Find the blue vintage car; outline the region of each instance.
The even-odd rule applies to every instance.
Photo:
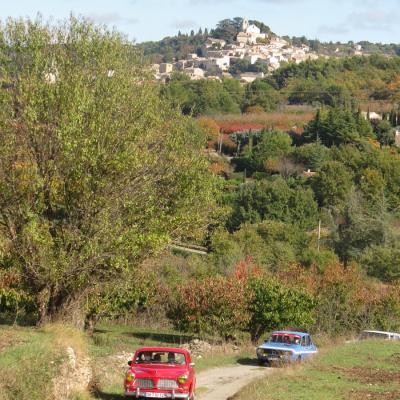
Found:
[[[317,349],[308,333],[289,331],[276,331],[271,334],[273,335],[257,348],[256,352],[258,360],[263,364],[266,363],[272,364],[273,363],[286,363],[300,361],[305,359],[317,353]]]

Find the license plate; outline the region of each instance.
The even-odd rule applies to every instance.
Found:
[[[165,393],[147,392],[141,392],[141,396],[148,398],[170,398],[171,396],[169,394]]]

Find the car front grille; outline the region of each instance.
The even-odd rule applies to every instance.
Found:
[[[154,383],[152,379],[136,379],[135,384],[135,386],[141,389],[153,389],[154,387]]]
[[[276,350],[266,349],[268,350],[264,350],[264,356],[278,357],[285,356],[290,356],[294,354],[292,352],[288,350],[289,351],[283,350]]]
[[[176,381],[172,379],[159,379],[159,380],[157,385],[159,389],[176,389],[179,387],[177,381]]]
[[[264,354],[270,356],[279,356],[283,354],[284,354],[284,352],[280,350],[272,350],[268,349],[264,351]]]

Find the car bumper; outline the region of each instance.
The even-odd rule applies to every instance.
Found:
[[[265,362],[273,363],[287,363],[293,361],[293,357],[292,356],[284,355],[280,356],[276,355],[257,355],[258,360]]]
[[[181,393],[173,391],[169,392],[153,392],[137,389],[134,391],[126,391],[125,394],[126,397],[139,398],[149,398],[170,399],[181,399],[188,400],[189,398],[189,394],[187,393]]]

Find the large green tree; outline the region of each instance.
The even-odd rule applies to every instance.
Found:
[[[322,144],[329,147],[335,145],[354,143],[357,143],[363,139],[374,138],[371,124],[358,113],[354,113],[349,109],[341,107],[336,107],[328,110],[318,110],[318,111],[314,119],[306,126],[304,134],[305,138],[310,141],[320,140]]]
[[[206,210],[210,209],[213,187],[206,160],[200,155],[204,140],[189,119],[183,117],[160,98],[156,87],[132,44],[119,34],[79,19],[72,18],[62,24],[51,26],[39,20],[9,20],[0,30],[0,268],[11,268],[19,273],[24,288],[35,297],[41,321],[67,314],[69,319],[82,320],[81,303],[93,290],[127,274],[129,281],[135,278],[135,268],[145,259],[166,246],[170,240],[200,235],[207,222]]]

